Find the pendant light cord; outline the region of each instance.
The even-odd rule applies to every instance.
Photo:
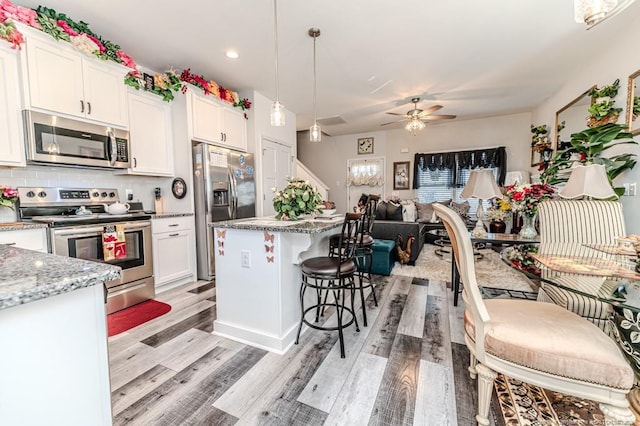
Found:
[[[276,91],[276,101],[279,102],[279,78],[278,55],[278,31],[277,8],[277,0],[274,0],[274,32],[275,38],[274,36],[275,42],[275,69]]]
[[[314,77],[314,88],[313,92],[314,104],[313,102],[314,110],[314,124],[317,124],[316,102],[317,92],[317,86],[316,65],[316,41],[317,35],[314,35],[313,38],[314,42],[313,43],[313,55]]]

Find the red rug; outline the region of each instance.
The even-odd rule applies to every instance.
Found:
[[[109,337],[119,334],[153,319],[161,316],[167,313],[171,310],[171,305],[153,300],[149,300],[114,313],[107,316],[108,334]]]

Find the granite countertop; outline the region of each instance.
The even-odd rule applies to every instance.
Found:
[[[27,222],[19,222],[19,223],[8,225],[0,225],[0,232],[9,231],[23,230],[28,229],[33,229],[46,228],[49,226],[45,223]]]
[[[165,212],[163,213],[157,213],[151,214],[151,218],[154,219],[170,218],[175,217],[179,217],[192,216],[195,214],[193,213],[185,213],[169,212]]]
[[[283,221],[277,220],[273,217],[267,217],[251,218],[216,222],[208,224],[210,227],[219,228],[250,230],[277,232],[300,233],[312,234],[319,233],[342,226],[344,215],[337,215],[336,217],[328,218],[321,218],[293,221]]]
[[[121,268],[107,264],[87,261],[78,259],[37,252],[0,244],[0,310],[50,297],[82,288],[97,285],[102,285],[104,282],[119,278],[121,274]]]

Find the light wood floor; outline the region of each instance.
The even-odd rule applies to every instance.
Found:
[[[131,424],[140,425],[223,425],[228,424],[251,425],[455,425],[466,426],[474,424],[475,383],[470,381],[466,368],[469,355],[462,338],[462,307],[453,308],[451,293],[444,283],[396,276],[388,277],[376,276],[378,308],[367,298],[369,327],[361,327],[358,334],[352,326],[345,334],[346,358],[340,359],[337,332],[326,332],[310,329],[303,334],[301,342],[282,356],[210,334],[216,310],[215,288],[212,283],[194,283],[160,294],[157,299],[172,305],[171,313],[109,339],[113,415],[115,425]]]

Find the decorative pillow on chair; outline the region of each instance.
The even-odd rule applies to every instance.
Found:
[[[433,203],[420,203],[416,202],[415,204],[417,211],[417,222],[431,222],[434,214]]]
[[[386,219],[396,221],[403,221],[403,212],[402,205],[391,201],[386,204]]]
[[[453,210],[459,215],[460,215],[463,220],[468,220],[469,218],[469,214],[470,206],[468,202],[469,201],[466,201],[462,203],[457,203],[453,201],[452,200],[450,207]]]

